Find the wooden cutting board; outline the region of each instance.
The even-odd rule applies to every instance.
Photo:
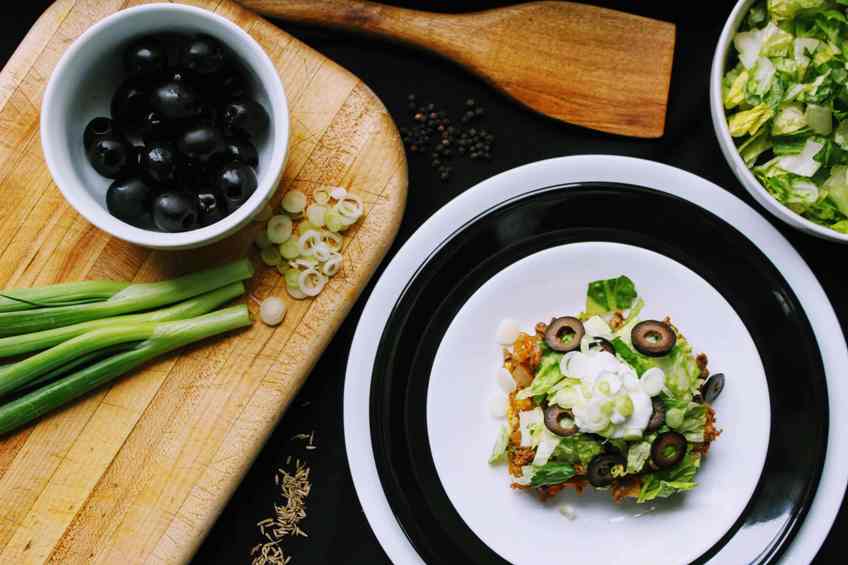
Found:
[[[320,186],[343,185],[365,199],[367,216],[346,237],[345,266],[317,299],[290,303],[290,310],[283,325],[273,330],[258,323],[247,331],[205,343],[160,361],[11,436],[0,438],[0,563],[93,563],[186,562],[195,551],[383,257],[396,234],[405,205],[407,174],[405,156],[396,128],[380,101],[359,79],[284,32],[228,0],[192,1],[240,24],[269,52],[284,82],[292,117],[290,154],[281,187],[309,192]],[[42,15],[0,74],[0,287],[20,287],[91,278],[110,278],[141,281],[156,280],[254,252],[250,244],[260,226],[254,225],[228,240],[199,251],[174,253],[153,252],[113,239],[87,223],[64,202],[45,165],[39,139],[39,107],[50,72],[68,45],[93,23],[133,3],[122,0],[59,0]],[[274,270],[259,270],[250,289],[253,296],[285,295],[283,280]]]

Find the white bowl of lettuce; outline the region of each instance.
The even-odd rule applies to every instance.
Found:
[[[784,222],[807,233],[830,240],[848,243],[848,65],[848,7],[834,0],[740,0],[733,10],[721,34],[713,61],[710,82],[711,115],[721,149],[738,179],[759,203]]]

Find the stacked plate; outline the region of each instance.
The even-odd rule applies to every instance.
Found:
[[[826,535],[841,504],[848,475],[848,446],[836,436],[848,423],[848,414],[835,408],[848,397],[848,384],[839,380],[838,369],[848,365],[848,354],[840,327],[826,296],[808,267],[782,236],[749,207],[719,187],[683,171],[652,162],[609,156],[581,156],[544,161],[503,173],[467,191],[428,220],[397,254],[376,286],[361,319],[350,356],[345,386],[344,419],[348,455],[356,488],[372,528],[394,563],[545,563],[588,558],[600,563],[725,563],[810,562]],[[499,361],[493,338],[500,319],[513,318],[525,327],[563,313],[581,311],[586,282],[628,274],[649,306],[642,316],[679,320],[696,350],[709,352],[710,368],[727,374],[727,385],[716,405],[721,434],[702,465],[696,490],[651,504],[612,503],[606,493],[561,493],[553,503],[510,489],[505,470],[486,463],[498,426],[489,413]],[[555,510],[565,500],[578,516],[569,521]]]

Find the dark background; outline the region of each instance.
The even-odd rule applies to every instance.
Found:
[[[396,243],[388,257],[437,209],[469,187],[497,173],[533,161],[558,156],[589,153],[619,154],[655,160],[683,168],[718,184],[756,208],[781,231],[811,266],[830,297],[844,328],[848,315],[848,298],[842,294],[845,247],[808,236],[785,226],[759,207],[736,180],[722,156],[710,122],[708,102],[708,76],[715,43],[734,2],[719,0],[704,2],[673,2],[643,0],[639,2],[592,0],[592,4],[615,8],[676,23],[677,39],[665,136],[658,140],[638,140],[607,135],[556,122],[534,114],[510,102],[452,64],[418,51],[377,40],[280,23],[281,27],[356,74],[376,92],[401,127],[411,124],[407,109],[407,94],[416,93],[419,101],[432,102],[457,116],[466,98],[473,98],[485,107],[486,115],[480,125],[497,135],[491,162],[457,160],[451,180],[442,183],[425,155],[409,155],[409,195],[406,215]],[[250,549],[262,540],[255,523],[273,513],[278,491],[272,479],[290,456],[303,459],[311,468],[312,492],[307,500],[307,516],[301,525],[310,537],[286,540],[285,547],[294,564],[333,563],[380,564],[389,562],[370,529],[356,497],[345,455],[341,413],[344,369],[355,326],[370,290],[370,285],[347,319],[198,552],[193,563],[250,563]],[[0,62],[4,63],[49,2],[43,0],[9,3],[0,22]],[[816,562],[824,563],[845,562],[838,536],[848,532],[848,519],[844,507]],[[511,3],[467,0],[463,2],[393,1],[389,3],[422,9],[446,11],[442,6],[471,11]],[[315,431],[316,450],[306,451],[303,442],[291,439],[293,435]]]

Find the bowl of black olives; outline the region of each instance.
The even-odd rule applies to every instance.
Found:
[[[61,59],[49,81],[42,104],[41,136],[45,157],[54,180],[68,202],[92,224],[124,240],[155,249],[180,249],[200,247],[228,236],[247,224],[271,199],[284,169],[289,133],[289,119],[285,94],[277,70],[261,46],[237,25],[207,10],[176,4],[149,4],[121,11],[95,24],[75,41]]]

